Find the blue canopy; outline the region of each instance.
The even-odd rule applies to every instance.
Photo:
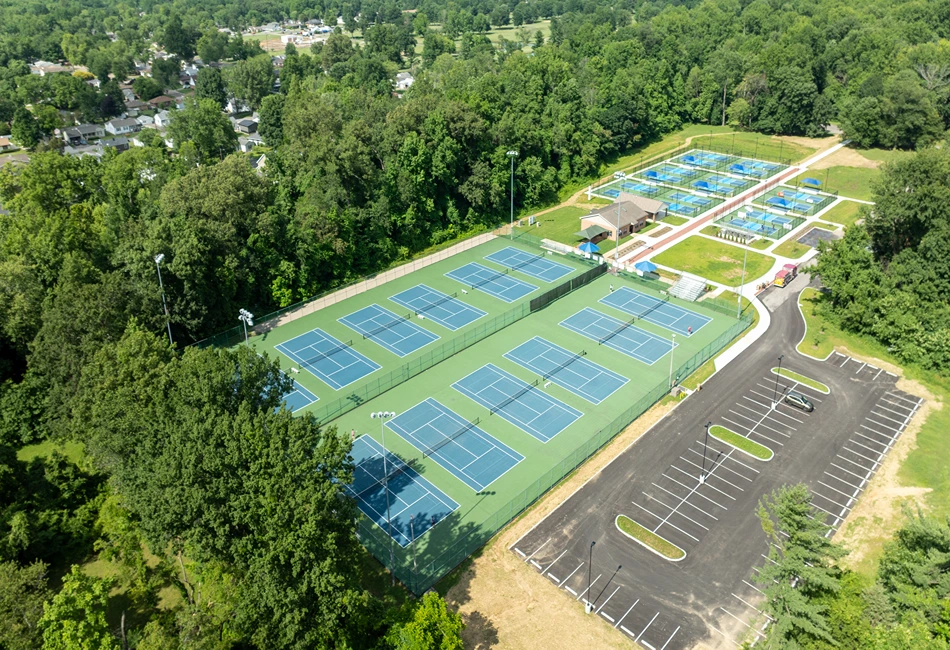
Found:
[[[599,247],[595,244],[589,242],[584,242],[578,246],[579,250],[586,253],[594,253],[599,251]]]
[[[643,175],[648,178],[659,178],[659,173],[653,170],[647,170],[649,171],[645,171]]]
[[[768,198],[767,203],[784,207],[792,205],[784,199],[780,197],[773,197],[769,199]]]
[[[737,171],[743,173],[747,173],[748,169],[744,166],[740,164],[733,164],[729,166],[729,170],[733,171]]]
[[[653,263],[647,260],[639,262],[634,265],[636,269],[642,272],[649,273],[655,272],[657,270],[657,266]]]
[[[697,181],[695,181],[692,185],[695,187],[706,189],[710,189],[711,187],[710,185],[707,181],[701,180]]]
[[[821,185],[821,181],[808,177],[810,178],[805,178],[800,181],[804,184],[816,186],[820,186]]]
[[[694,156],[690,155],[685,155],[682,160],[685,162],[689,163],[693,163],[697,162],[697,160]]]

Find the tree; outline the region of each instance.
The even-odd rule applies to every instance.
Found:
[[[199,100],[204,99],[213,100],[222,110],[227,102],[227,91],[220,70],[210,67],[204,67],[199,70],[196,81],[195,90],[195,98]]]
[[[544,46],[545,41],[544,36],[540,29],[534,33],[534,49],[540,48]]]
[[[209,30],[200,37],[197,43],[196,50],[198,55],[206,66],[224,59],[228,43],[228,39],[227,35],[216,30]]]
[[[452,40],[438,32],[433,31],[429,31],[426,35],[424,39],[422,58],[424,65],[431,66],[437,57],[443,54],[447,53],[451,54],[455,52],[455,45]]]
[[[448,610],[444,600],[436,593],[431,592],[424,595],[415,610],[412,620],[403,624],[394,625],[387,635],[387,641],[394,650],[463,650],[461,631],[466,627],[460,614]]]
[[[22,106],[16,109],[11,127],[11,136],[16,143],[25,148],[31,149],[39,143],[42,135],[39,125],[33,115],[24,107]]]
[[[47,565],[41,562],[22,567],[14,562],[0,562],[0,646],[8,650],[32,650],[42,645],[42,635],[38,624],[43,614],[43,604],[53,595],[47,584]]]
[[[767,129],[786,134],[804,134],[810,125],[814,123],[814,115],[815,103],[818,97],[818,91],[810,73],[796,66],[784,66],[777,69],[769,79],[770,95],[763,110],[764,115],[760,120]]]
[[[138,77],[133,83],[133,91],[138,98],[143,101],[147,101],[162,94],[163,90],[162,86],[153,79],[146,77]]]
[[[322,63],[324,70],[328,72],[337,63],[348,61],[353,55],[353,48],[351,40],[340,32],[336,31],[327,38],[322,51]]]
[[[69,574],[64,578],[62,588],[46,606],[39,624],[43,634],[43,650],[118,650],[119,645],[111,633],[105,616],[111,580],[91,577],[84,574],[79,567],[74,565]]]
[[[413,28],[418,36],[423,36],[428,32],[429,22],[427,15],[426,16],[425,12],[417,12],[412,22]]]
[[[228,89],[233,96],[242,101],[255,110],[259,107],[262,99],[273,91],[274,79],[273,64],[269,55],[261,55],[237,63],[226,70],[224,74],[224,79]]]
[[[152,62],[152,79],[161,87],[163,91],[170,88],[176,88],[181,86],[179,77],[181,70],[181,61],[175,57],[169,57],[171,58],[157,59]]]
[[[769,631],[769,640],[774,647],[793,648],[807,640],[822,640],[834,644],[827,618],[826,606],[818,602],[821,597],[836,593],[839,589],[839,571],[833,563],[847,553],[844,549],[832,543],[826,536],[829,527],[824,523],[824,515],[811,505],[812,496],[807,486],[799,484],[795,486],[785,486],[760,500],[758,514],[763,529],[770,544],[769,559],[755,577],[766,597],[764,611],[771,617],[773,624]]]
[[[222,113],[217,103],[210,99],[197,99],[186,103],[185,109],[174,113],[169,128],[169,135],[173,138],[175,149],[180,149],[185,143],[190,142],[194,144],[202,160],[211,161],[224,158],[237,148],[238,138],[229,120]]]
[[[184,27],[180,15],[173,12],[166,22],[162,30],[161,35],[160,42],[167,51],[185,60],[191,59],[195,54],[195,43],[197,39],[197,33],[192,29]]]
[[[490,15],[490,22],[492,26],[501,27],[508,25],[510,16],[508,6],[506,5],[497,5]]]
[[[731,102],[727,110],[727,117],[729,125],[735,127],[744,127],[748,126],[752,116],[752,107],[744,98],[738,97]]]
[[[282,94],[266,96],[261,104],[260,115],[259,132],[269,146],[275,147],[281,144],[283,136],[283,112],[286,97]]]

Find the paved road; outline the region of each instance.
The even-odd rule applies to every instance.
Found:
[[[829,525],[838,527],[919,405],[919,400],[895,389],[895,376],[836,353],[823,362],[805,358],[794,351],[805,330],[795,299],[774,299],[771,325],[766,334],[579,490],[513,546],[511,552],[534,567],[566,597],[591,604],[593,611],[622,633],[655,650],[691,648],[701,641],[714,647],[735,647],[743,638],[759,635],[765,617],[756,609],[762,597],[752,576],[768,549],[755,512],[759,498],[784,484],[806,482],[815,493],[814,506],[827,513]],[[617,514],[625,514],[688,552],[680,563],[662,559],[619,532],[614,525]],[[721,424],[773,449],[772,461],[761,462],[712,439],[704,459],[704,423]],[[783,354],[782,366],[823,382],[831,389],[827,395],[783,379],[776,384],[772,369]],[[817,405],[814,414],[807,414],[782,404],[772,409],[773,396],[793,389],[807,394]],[[807,280],[803,278],[788,290],[797,293]],[[698,482],[705,465],[706,481]]]

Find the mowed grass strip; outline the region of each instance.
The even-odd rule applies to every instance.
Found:
[[[820,218],[825,220],[844,225],[846,227],[853,225],[862,217],[862,210],[866,205],[857,202],[846,200],[842,200],[828,211],[822,214]]]
[[[774,454],[770,449],[764,446],[738,434],[720,425],[715,425],[709,428],[709,434],[713,437],[725,443],[758,459],[766,461],[771,460]]]
[[[745,251],[738,247],[696,236],[691,236],[653,258],[654,262],[680,271],[690,273],[727,286],[738,286],[742,280],[743,262]],[[744,281],[751,282],[765,274],[772,266],[774,258],[768,255],[749,251]]]
[[[799,307],[806,324],[806,334],[797,347],[798,351],[806,356],[822,360],[828,357],[834,349],[834,345],[826,333],[824,321],[818,316],[818,311],[825,298],[816,288],[808,287],[803,290],[799,296]]]
[[[793,371],[783,368],[776,368],[772,368],[772,373],[797,382],[801,384],[809,387],[824,394],[830,394],[830,390],[828,386],[818,381]]]
[[[681,560],[686,556],[686,552],[682,549],[624,515],[618,515],[616,519],[617,528],[623,533],[660,555],[670,560],[676,561]]]

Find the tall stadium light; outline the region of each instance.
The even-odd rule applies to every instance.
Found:
[[[247,310],[243,308],[239,310],[239,320],[243,323],[244,327],[245,339],[245,343],[249,342],[248,341],[248,332],[247,330],[248,326],[253,327],[254,324],[253,319],[253,314]]]
[[[384,475],[382,481],[386,495],[387,521],[387,527],[390,538],[390,568],[392,584],[395,585],[394,559],[394,538],[392,534],[392,527],[390,505],[390,491],[388,485],[389,475],[387,457],[388,452],[385,443],[385,430],[384,421],[396,416],[396,412],[380,411],[369,414],[371,418],[380,420],[381,438],[383,449],[383,465]]]
[[[170,326],[170,317],[165,294],[164,292],[160,266],[165,257],[163,253],[159,253],[154,256],[154,260],[156,264],[162,299],[163,309],[165,317],[169,340],[170,344],[173,345],[172,333]]]
[[[748,247],[746,246],[744,250],[744,258],[742,272],[739,291],[737,293],[739,294],[737,298],[737,314],[736,318],[739,319],[741,315],[741,306],[742,294],[744,290],[744,279],[746,271],[747,258],[748,254]]]
[[[705,463],[707,452],[708,444],[709,428],[711,424],[711,421],[708,421],[705,425],[705,434],[704,445],[703,460],[702,469],[699,480],[700,484],[704,484],[706,477],[705,467]]]
[[[617,225],[616,236],[615,255],[614,260],[615,264],[619,269],[619,251],[620,229],[620,219],[621,211],[625,213],[627,210],[621,207],[621,204],[618,200],[617,209]]]
[[[674,333],[672,334],[671,349],[671,354],[669,376],[669,387],[671,391],[673,387],[673,379],[672,375],[673,365],[673,357],[675,345],[675,338],[676,334]]]
[[[519,152],[515,150],[509,150],[506,155],[510,158],[511,163],[510,198],[511,205],[510,218],[510,239],[513,240],[513,222],[514,180],[513,172],[514,166],[514,160],[519,154]]]
[[[776,375],[775,386],[773,393],[773,399],[772,408],[775,409],[778,403],[777,396],[777,392],[779,379],[781,371],[781,366],[784,355],[784,353],[778,357],[778,370]]]

